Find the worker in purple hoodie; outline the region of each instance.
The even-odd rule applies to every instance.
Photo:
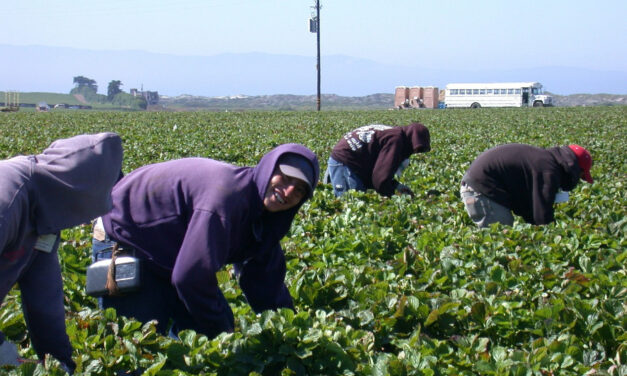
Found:
[[[396,193],[414,195],[410,188],[396,180],[400,175],[409,162],[409,158],[412,154],[428,152],[430,148],[430,136],[428,128],[419,123],[412,123],[406,126],[394,127],[379,124],[363,126],[345,134],[332,150],[328,163],[328,168],[324,183],[331,183],[336,197],[343,195],[349,189],[361,191],[372,189],[384,196],[391,196]]]
[[[255,312],[284,307],[293,309],[292,299],[284,282],[286,266],[280,240],[286,235],[299,208],[313,193],[319,172],[318,160],[314,153],[302,145],[286,144],[269,151],[255,167],[241,167],[206,158],[186,158],[143,166],[125,176],[113,189],[113,209],[102,218],[104,238],[98,239],[98,228],[94,228],[94,258],[99,259],[102,250],[113,241],[123,248],[133,250],[135,257],[141,260],[141,287],[136,291],[102,297],[102,307],[114,307],[119,314],[142,321],[157,320],[157,331],[176,335],[182,329],[192,329],[211,338],[222,332],[231,332],[234,328],[233,314],[219,287],[216,273],[227,264],[233,264],[242,291]]]
[[[57,252],[60,231],[87,222],[107,212],[111,206],[110,191],[121,175],[122,149],[120,137],[112,133],[82,135],[55,141],[39,155],[20,156],[0,161],[0,295],[3,299],[16,283],[21,291],[22,308],[33,346],[40,360],[44,359],[45,354],[50,354],[60,361],[68,372],[72,373],[75,367],[70,341],[66,333],[62,278]],[[22,360],[18,355],[16,347],[0,333],[0,365],[19,365]]]

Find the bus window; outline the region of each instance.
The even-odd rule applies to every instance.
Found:
[[[514,89],[507,89],[507,94],[511,95],[512,94],[513,94]]]
[[[479,94],[484,95],[486,94],[486,90],[484,89],[480,89]]]
[[[457,95],[458,93],[458,89],[451,89],[450,91],[450,95]]]
[[[475,95],[479,94],[479,89],[473,89],[473,94]]]
[[[507,89],[500,89],[501,96],[502,95],[508,94],[507,93]]]
[[[536,87],[532,88],[532,93],[535,95],[539,94],[539,92],[538,88],[534,88]]]
[[[487,94],[492,94],[493,92],[493,90],[491,89],[487,89]]]
[[[521,93],[521,89],[515,89],[515,94],[520,95]]]

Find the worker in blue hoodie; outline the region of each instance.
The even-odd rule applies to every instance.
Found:
[[[39,155],[20,156],[0,161],[0,295],[3,300],[15,283],[20,287],[23,313],[33,346],[40,360],[44,359],[45,354],[50,354],[60,361],[68,372],[72,373],[76,365],[71,358],[72,349],[65,327],[62,278],[57,252],[60,230],[88,222],[111,209],[111,189],[121,175],[122,149],[120,137],[112,132],[92,135],[82,135],[55,141]],[[15,346],[0,333],[0,365],[19,365],[21,360]]]
[[[102,307],[114,307],[118,314],[144,321],[157,320],[158,332],[175,334],[184,329],[192,329],[211,338],[222,332],[231,332],[234,328],[233,314],[219,287],[216,273],[227,264],[233,264],[243,293],[255,312],[284,307],[293,309],[292,299],[284,282],[286,266],[280,240],[286,235],[296,214],[303,203],[312,196],[319,173],[319,163],[314,153],[302,145],[286,144],[269,151],[255,167],[242,167],[206,158],[186,158],[143,166],[125,176],[113,189],[113,209],[102,217],[102,230],[94,229],[94,259],[100,259],[101,251],[113,241],[125,249],[132,249],[135,257],[141,260],[141,286],[138,291],[102,296]],[[105,237],[98,240],[99,233]]]

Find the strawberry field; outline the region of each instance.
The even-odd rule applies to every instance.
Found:
[[[190,156],[204,156],[240,165],[253,165],[272,147],[289,142],[302,143],[317,153],[323,172],[331,149],[344,132],[369,123],[404,125],[417,120],[431,129],[432,152],[413,156],[401,179],[417,196],[384,198],[373,192],[352,192],[336,200],[329,185],[319,184],[312,200],[304,205],[283,242],[287,260],[287,282],[297,310],[268,311],[257,316],[247,304],[229,267],[217,275],[236,318],[236,331],[210,339],[187,330],[177,339],[157,335],[153,323],[144,324],[97,308],[96,300],[84,294],[85,272],[91,253],[90,224],[63,231],[59,250],[64,276],[68,333],[73,345],[78,375],[114,375],[121,371],[141,369],[149,375],[627,375],[627,106],[575,108],[319,112],[196,112],[174,113],[84,112],[0,114],[0,157],[38,153],[53,140],[82,133],[114,131],[124,138],[124,173],[149,163]],[[496,226],[477,230],[466,214],[458,192],[459,182],[468,165],[481,151],[501,143],[525,143],[546,147],[576,143],[588,148],[595,161],[592,171],[595,184],[579,183],[566,203],[557,204],[555,224],[535,227],[518,221],[512,227]],[[17,289],[12,290],[0,310],[0,330],[17,345],[23,358],[35,359],[23,318]],[[29,363],[0,372],[24,375],[62,375],[58,362],[50,357],[43,364]]]

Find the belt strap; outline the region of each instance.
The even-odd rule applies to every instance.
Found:
[[[112,255],[110,264],[108,270],[107,278],[105,288],[109,291],[109,295],[119,295],[119,288],[116,281],[116,271],[115,262],[118,256],[122,251],[119,247],[117,241],[113,247]]]

